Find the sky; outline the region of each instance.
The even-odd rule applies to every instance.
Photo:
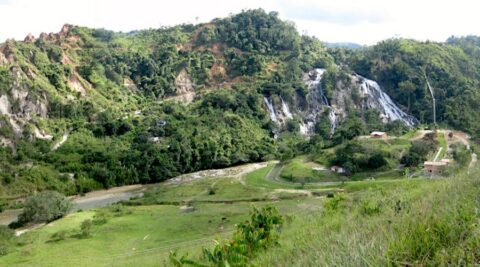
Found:
[[[443,41],[450,36],[480,35],[480,0],[404,0],[400,1],[384,0],[218,0],[49,0],[0,0],[0,43],[9,38],[21,40],[30,33],[37,37],[41,32],[58,32],[65,23],[125,32],[138,29],[155,28],[183,23],[207,22],[214,18],[225,17],[239,12],[243,9],[263,8],[267,11],[277,11],[282,19],[293,21],[299,32],[315,36],[325,42],[353,42],[364,45],[370,45],[384,39],[395,37],[411,38],[421,40]]]

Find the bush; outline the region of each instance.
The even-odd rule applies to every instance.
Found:
[[[92,223],[92,224],[97,225],[102,225],[107,223],[108,221],[108,215],[104,212],[97,212],[93,218]]]
[[[380,205],[377,201],[367,200],[365,201],[363,201],[361,205],[361,214],[366,215],[372,215],[379,214],[380,212]]]
[[[334,198],[330,198],[324,201],[324,208],[326,212],[334,212],[338,210],[341,206],[341,204],[345,199],[345,197],[344,196],[340,194],[337,194],[332,197]]]
[[[91,236],[91,230],[93,225],[92,220],[88,219],[82,222],[80,228],[80,237],[86,238],[87,237]]]
[[[420,140],[413,141],[411,146],[407,154],[402,157],[401,163],[406,165],[408,167],[417,166],[421,163],[427,159],[427,155],[431,152],[435,150],[438,145],[438,141],[435,139],[435,135],[431,134],[426,134],[425,137]]]
[[[66,239],[67,231],[63,230],[58,232],[57,232],[52,235],[50,239],[50,241],[54,242],[58,242],[59,241],[64,240]]]
[[[455,144],[451,146],[453,151],[452,154],[453,158],[459,165],[463,167],[468,165],[470,162],[471,158],[470,151],[469,152],[465,145],[461,144]]]
[[[283,223],[284,219],[278,212],[276,208],[268,206],[261,209],[254,207],[250,215],[251,219],[237,225],[233,238],[221,244],[216,245],[213,250],[203,249],[203,255],[209,264],[202,264],[185,258],[185,256],[178,259],[175,253],[170,254],[171,263],[176,266],[192,265],[193,266],[247,266],[250,259],[259,252],[273,245],[277,244],[278,238],[277,232]]]
[[[45,191],[28,198],[25,203],[23,212],[19,216],[18,221],[20,225],[31,222],[37,223],[42,222],[50,222],[54,220],[58,219],[64,216],[68,213],[72,206],[71,201],[61,194],[55,191]]]
[[[383,155],[380,154],[376,154],[372,156],[368,159],[368,166],[373,169],[377,169],[386,165],[387,165],[388,162],[387,161],[383,156]]]
[[[0,92],[7,92],[10,87],[13,80],[10,70],[2,66],[1,68],[0,66]]]
[[[216,190],[214,186],[212,185],[213,186],[209,186],[208,191],[208,195],[214,195],[216,194]]]

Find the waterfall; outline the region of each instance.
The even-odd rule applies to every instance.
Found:
[[[416,118],[406,113],[399,108],[392,100],[382,89],[377,82],[368,79],[358,75],[356,76],[363,80],[361,84],[362,93],[366,96],[368,96],[364,104],[368,108],[373,108],[377,109],[381,112],[384,122],[399,120],[403,121],[407,126],[412,127],[417,123]]]
[[[329,113],[328,117],[330,121],[332,134],[335,132],[337,120],[336,116],[335,111],[330,104],[330,102],[326,96],[321,85],[321,80],[322,76],[326,70],[324,69],[316,69],[309,73],[310,79],[306,83],[307,86],[310,92],[309,96],[310,98],[309,100],[311,112],[308,116],[308,120],[307,124],[309,132],[312,132],[314,125],[317,120],[317,117],[323,110],[325,106],[329,109]]]
[[[331,134],[333,135],[335,133],[336,127],[336,116],[335,112],[331,106],[328,107],[330,108],[329,115],[329,119],[331,123]]]
[[[282,111],[286,118],[291,119],[293,119],[293,116],[287,104],[283,99],[284,98],[280,97],[281,99],[281,101]]]
[[[274,108],[271,100],[266,97],[264,97],[264,100],[268,108],[270,118],[273,122],[277,122],[277,116],[276,116]]]
[[[308,125],[306,125],[306,124],[302,122],[302,123],[299,124],[300,129],[300,133],[303,135],[307,135],[309,131]]]

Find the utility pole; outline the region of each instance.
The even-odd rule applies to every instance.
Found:
[[[432,97],[433,105],[433,118],[435,127],[437,127],[436,118],[436,101],[434,95],[434,91],[430,84],[426,75],[426,73],[424,70],[424,76],[426,80],[428,89],[429,89],[430,93]]]

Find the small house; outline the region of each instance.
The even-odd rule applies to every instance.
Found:
[[[159,137],[153,137],[149,138],[149,141],[153,143],[158,144],[161,142],[161,138]]]
[[[371,138],[386,139],[388,138],[388,134],[385,132],[384,132],[375,131],[370,134],[370,136]]]
[[[165,126],[167,123],[166,121],[161,119],[157,119],[156,122],[156,126],[161,127]]]
[[[424,172],[426,176],[435,176],[441,174],[442,170],[448,165],[446,162],[442,161],[428,161],[424,162]]]
[[[447,165],[446,166],[450,165],[451,161],[451,159],[442,159],[441,162],[443,162]]]
[[[335,173],[342,174],[346,173],[345,169],[343,167],[337,166],[332,166],[330,169],[331,171]]]

